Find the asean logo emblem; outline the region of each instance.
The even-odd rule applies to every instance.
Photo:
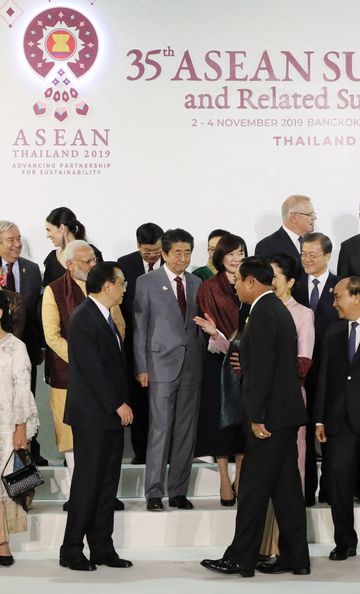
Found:
[[[98,38],[95,28],[87,18],[76,10],[61,7],[49,9],[40,13],[31,21],[26,30],[24,38],[24,51],[27,60],[32,69],[49,83],[42,98],[33,105],[34,113],[39,116],[45,114],[50,110],[54,109],[54,117],[59,121],[64,121],[69,115],[71,106],[75,103],[75,110],[78,115],[86,116],[90,107],[86,102],[79,99],[79,94],[73,82],[74,79],[78,79],[88,72],[96,60],[98,49]]]

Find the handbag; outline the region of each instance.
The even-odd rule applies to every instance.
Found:
[[[240,379],[234,370],[230,362],[230,355],[234,352],[239,352],[240,338],[240,331],[237,331],[230,339],[230,344],[229,349],[223,360],[221,375],[220,411],[220,428],[223,429],[227,427],[233,426],[241,424],[241,386]]]
[[[24,449],[17,451],[13,450],[10,455],[1,474],[1,480],[10,498],[14,500],[30,490],[44,483],[44,480],[42,476],[34,462],[29,450]],[[24,466],[8,474],[5,474],[6,469],[11,459],[15,455],[19,455]]]

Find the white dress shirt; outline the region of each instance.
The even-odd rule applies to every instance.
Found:
[[[184,273],[180,274],[176,274],[171,271],[167,266],[168,265],[164,264],[164,269],[170,282],[171,286],[176,297],[177,299],[177,284],[175,280],[174,279],[179,276],[182,280],[184,288],[185,296],[186,298],[186,278]]]
[[[319,300],[320,298],[323,290],[329,276],[329,272],[330,271],[326,270],[327,271],[318,277],[309,274],[308,277],[308,296],[310,301],[311,294],[313,289],[315,285],[314,286],[313,280],[316,279],[319,281],[319,285],[318,283],[317,286],[319,294]]]
[[[160,258],[154,263],[152,271],[153,270],[157,270],[156,269],[160,268],[161,264],[161,258]],[[149,263],[142,258],[144,269],[146,274],[147,273],[149,272]]]
[[[281,226],[288,235],[295,246],[298,252],[301,253],[301,246],[299,240],[299,235],[295,233],[283,225]]]
[[[110,314],[111,316],[109,309],[100,302],[93,297],[94,296],[89,295],[89,297],[96,305],[105,319],[108,325],[110,326],[108,320]],[[120,349],[121,349],[121,345],[119,337],[117,333],[116,332],[116,336],[118,343]]]

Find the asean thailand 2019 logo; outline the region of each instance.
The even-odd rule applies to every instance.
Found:
[[[72,108],[78,115],[85,116],[88,112],[89,104],[81,99],[74,81],[88,72],[95,62],[98,51],[98,37],[95,29],[91,22],[84,15],[73,9],[61,7],[62,8],[53,8],[40,13],[31,21],[26,30],[24,38],[24,51],[27,60],[32,69],[46,81],[47,85],[42,98],[35,102],[33,106],[34,113],[39,116],[52,112],[55,118],[61,122],[68,118]]]

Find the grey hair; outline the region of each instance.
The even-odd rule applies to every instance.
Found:
[[[291,195],[283,202],[282,207],[282,217],[283,221],[287,221],[291,212],[293,212],[299,208],[301,208],[301,205],[306,201],[311,201],[311,198],[304,195]]]
[[[65,248],[63,254],[63,255],[65,262],[66,262],[70,261],[74,259],[77,251],[82,248],[87,247],[91,247],[87,241],[83,240],[74,240],[70,242],[69,242]]]
[[[0,235],[5,232],[14,227],[17,227],[16,223],[10,221],[4,220],[0,220]]]

